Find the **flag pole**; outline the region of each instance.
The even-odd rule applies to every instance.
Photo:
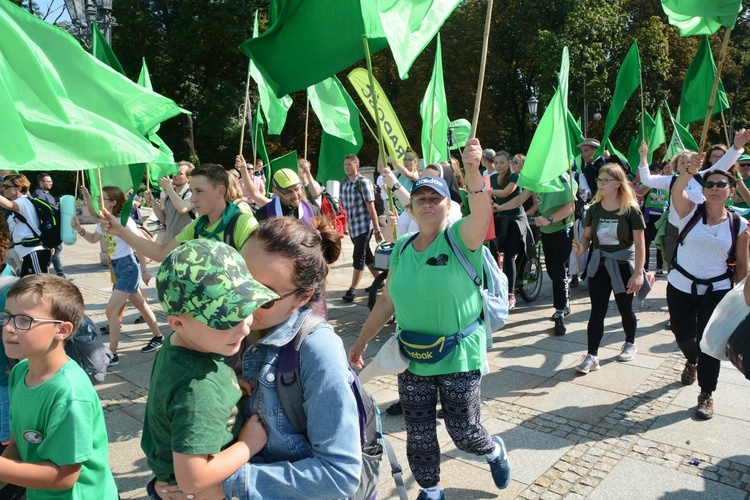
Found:
[[[678,140],[683,151],[687,150],[686,149],[683,142],[681,138],[678,130],[675,124],[675,121],[667,102],[664,99],[664,103],[666,107],[669,114],[671,123],[673,127],[674,134],[675,134]]]
[[[372,68],[372,64],[367,35],[363,35],[364,50],[366,58],[370,89],[373,101],[373,107],[376,117],[380,117],[377,94],[375,90],[375,82]],[[383,164],[383,168],[389,168],[385,152],[385,148],[382,138],[382,128],[379,119],[376,118],[376,122],[379,156],[381,157]],[[392,190],[387,188],[389,208],[391,212],[395,210],[395,205]],[[394,238],[397,238],[397,233],[396,226],[392,226]]]
[[[250,76],[251,78],[249,65],[247,74],[245,94],[241,124],[241,131],[240,140],[239,155],[243,154],[245,127],[247,122],[249,94]]]
[[[304,153],[303,157],[306,161],[307,158],[308,140],[309,113],[309,94],[306,93],[306,104],[305,125],[304,148]]]
[[[575,191],[573,185],[573,162],[569,162],[569,168],[568,172],[569,176],[569,182],[571,197],[573,201],[573,223],[572,227],[573,231],[573,241],[578,242],[577,228],[575,214],[575,202],[576,198]],[[576,274],[580,274],[580,268],[579,257],[580,256],[576,255],[575,260],[576,270]]]
[[[716,72],[710,97],[707,109],[707,113],[704,120],[699,147],[699,152],[703,150],[705,143],[717,91],[720,80],[720,76],[724,62],[731,32],[731,28],[727,27],[725,33],[720,55],[719,61]]]
[[[481,100],[483,89],[483,84],[485,73],[486,61],[490,28],[493,0],[488,0],[483,39],[482,51],[481,55],[478,81],[471,129],[470,138],[474,138],[476,137]]]
[[[359,111],[359,115],[365,124],[372,135],[374,140],[379,144],[379,140],[377,135],[372,129],[372,128],[361,111]]]
[[[432,151],[434,140],[434,115],[435,103],[436,85],[433,85],[432,94],[431,104],[430,109],[430,124],[429,149],[428,151],[429,157],[425,158],[425,163],[428,164],[433,162],[429,161],[432,159]],[[435,57],[437,58],[438,54],[436,49]],[[433,79],[434,77],[434,66],[433,68]],[[439,32],[438,35],[438,45],[439,43]]]
[[[76,173],[75,185],[74,190],[74,199],[77,199],[78,197],[79,185],[79,175],[80,171],[77,170]]]
[[[645,114],[644,93],[642,75],[642,68],[639,67],[640,94],[641,100],[641,130],[643,139],[648,143],[648,138],[646,138],[645,133]]]
[[[102,184],[101,171],[101,168],[97,168],[97,174],[99,187],[100,209],[100,213],[101,215],[101,211],[104,207],[103,188]]]
[[[726,121],[723,109],[720,114],[721,114],[721,118],[727,146],[731,145]]]

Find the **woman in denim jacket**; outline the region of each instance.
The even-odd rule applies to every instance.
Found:
[[[277,292],[280,298],[254,313],[253,333],[248,337],[242,363],[244,381],[240,382],[247,396],[242,408],[246,416],[258,413],[268,433],[268,443],[255,458],[262,461],[241,477],[236,474],[223,483],[226,496],[252,499],[283,498],[345,498],[354,494],[358,487],[361,465],[361,455],[357,406],[350,385],[352,381],[342,341],[329,324],[321,323],[309,336],[300,349],[300,371],[307,422],[307,435],[296,432],[282,410],[276,387],[276,367],[280,349],[293,339],[301,322],[310,311],[308,304],[318,299],[322,291],[330,263],[338,258],[341,248],[338,233],[321,217],[313,217],[311,228],[290,217],[273,217],[262,222],[241,250],[249,269],[256,280]]]

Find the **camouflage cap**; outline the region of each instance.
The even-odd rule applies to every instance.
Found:
[[[227,330],[233,328],[244,320],[263,304],[278,298],[277,294],[254,280],[240,254],[233,248],[218,241],[203,239],[197,239],[184,243],[171,252],[162,263],[157,273],[156,286],[159,299],[166,315],[177,315],[186,313],[209,327],[219,330]]]

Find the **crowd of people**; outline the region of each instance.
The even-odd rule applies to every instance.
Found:
[[[750,156],[743,154],[750,132],[740,131],[729,148],[714,145],[705,156],[684,151],[664,164],[649,162],[645,143],[637,171],[589,137],[579,144],[581,156],[551,184],[556,191],[535,193],[522,187],[523,155],[482,148],[476,139],[468,140],[461,159],[425,165],[411,149],[401,159],[380,159],[374,180],[362,174],[357,155],[343,157],[344,176],[335,197],[315,180],[308,160],[300,160],[297,171],[281,168],[266,180],[262,163],[250,165],[239,155],[233,167],[181,162],[175,175],[160,180],[161,196],[147,191],[141,195],[165,228],[164,238],[154,238],[123,212],[128,196],[117,186],[103,186],[97,227],[91,232],[74,216],[69,224],[88,244],[104,240],[114,288],[106,309],[111,366],[117,365],[122,316],[127,300],[135,306],[154,336],[141,351],[155,353],[141,444],[153,477],[147,487],[150,498],[346,498],[355,495],[363,482],[358,406],[348,365],[363,369],[368,343],[395,317],[400,348],[408,366],[398,376],[399,407],[406,426],[406,456],[422,500],[443,499],[437,421],[441,417],[456,448],[484,458],[496,488],[507,488],[512,474],[504,441],[481,425],[481,379],[487,371],[487,340],[482,297],[457,256],[461,252],[481,276],[483,244],[491,245],[508,279],[508,309],[516,308],[515,292],[519,257],[532,255],[539,238],[552,288],[552,333],[565,336],[571,288],[586,283],[590,299],[586,353],[575,371],[583,376],[600,368],[599,353],[610,296],[614,293],[625,339],[617,360],[627,362],[636,357],[637,318],[633,306],[666,270],[669,325],[686,360],[681,383],[700,385],[695,415],[711,419],[720,363],[700,350],[699,344],[710,315],[735,282],[747,276],[750,233],[745,219],[750,203]],[[85,373],[65,355],[64,346],[83,320],[83,298],[59,260],[61,249],[44,247],[35,228],[40,225],[26,176],[11,173],[3,178],[1,237],[2,276],[18,274],[0,314],[3,335],[0,362],[13,367],[6,378],[0,372],[0,483],[26,488],[29,498],[117,498],[117,489],[107,463],[107,438],[101,406]],[[366,267],[377,278],[371,241],[394,243],[382,292],[349,353],[326,318],[326,275],[340,256],[342,232],[347,233],[353,245],[351,285],[340,300],[354,302]],[[277,372],[281,353],[291,342],[297,351],[304,426],[288,410]],[[155,283],[170,332],[164,335],[140,285],[149,283],[148,259],[160,263]],[[34,196],[53,204],[51,175],[42,173]],[[346,216],[346,228],[339,228],[330,204]],[[656,243],[655,268],[650,269],[650,244]],[[87,189],[80,188],[88,206],[94,204]],[[426,302],[440,302],[440,308],[424,309]]]

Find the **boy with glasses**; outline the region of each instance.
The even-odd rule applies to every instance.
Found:
[[[11,440],[0,459],[0,488],[7,483],[27,488],[28,500],[39,498],[52,499],[100,498],[107,500],[116,500],[119,494],[108,464],[108,439],[100,401],[86,373],[65,352],[64,343],[74,334],[84,315],[83,297],[77,287],[63,278],[47,274],[31,275],[16,282],[8,292],[5,310],[0,313],[4,348],[9,357],[23,360],[10,371]]]

